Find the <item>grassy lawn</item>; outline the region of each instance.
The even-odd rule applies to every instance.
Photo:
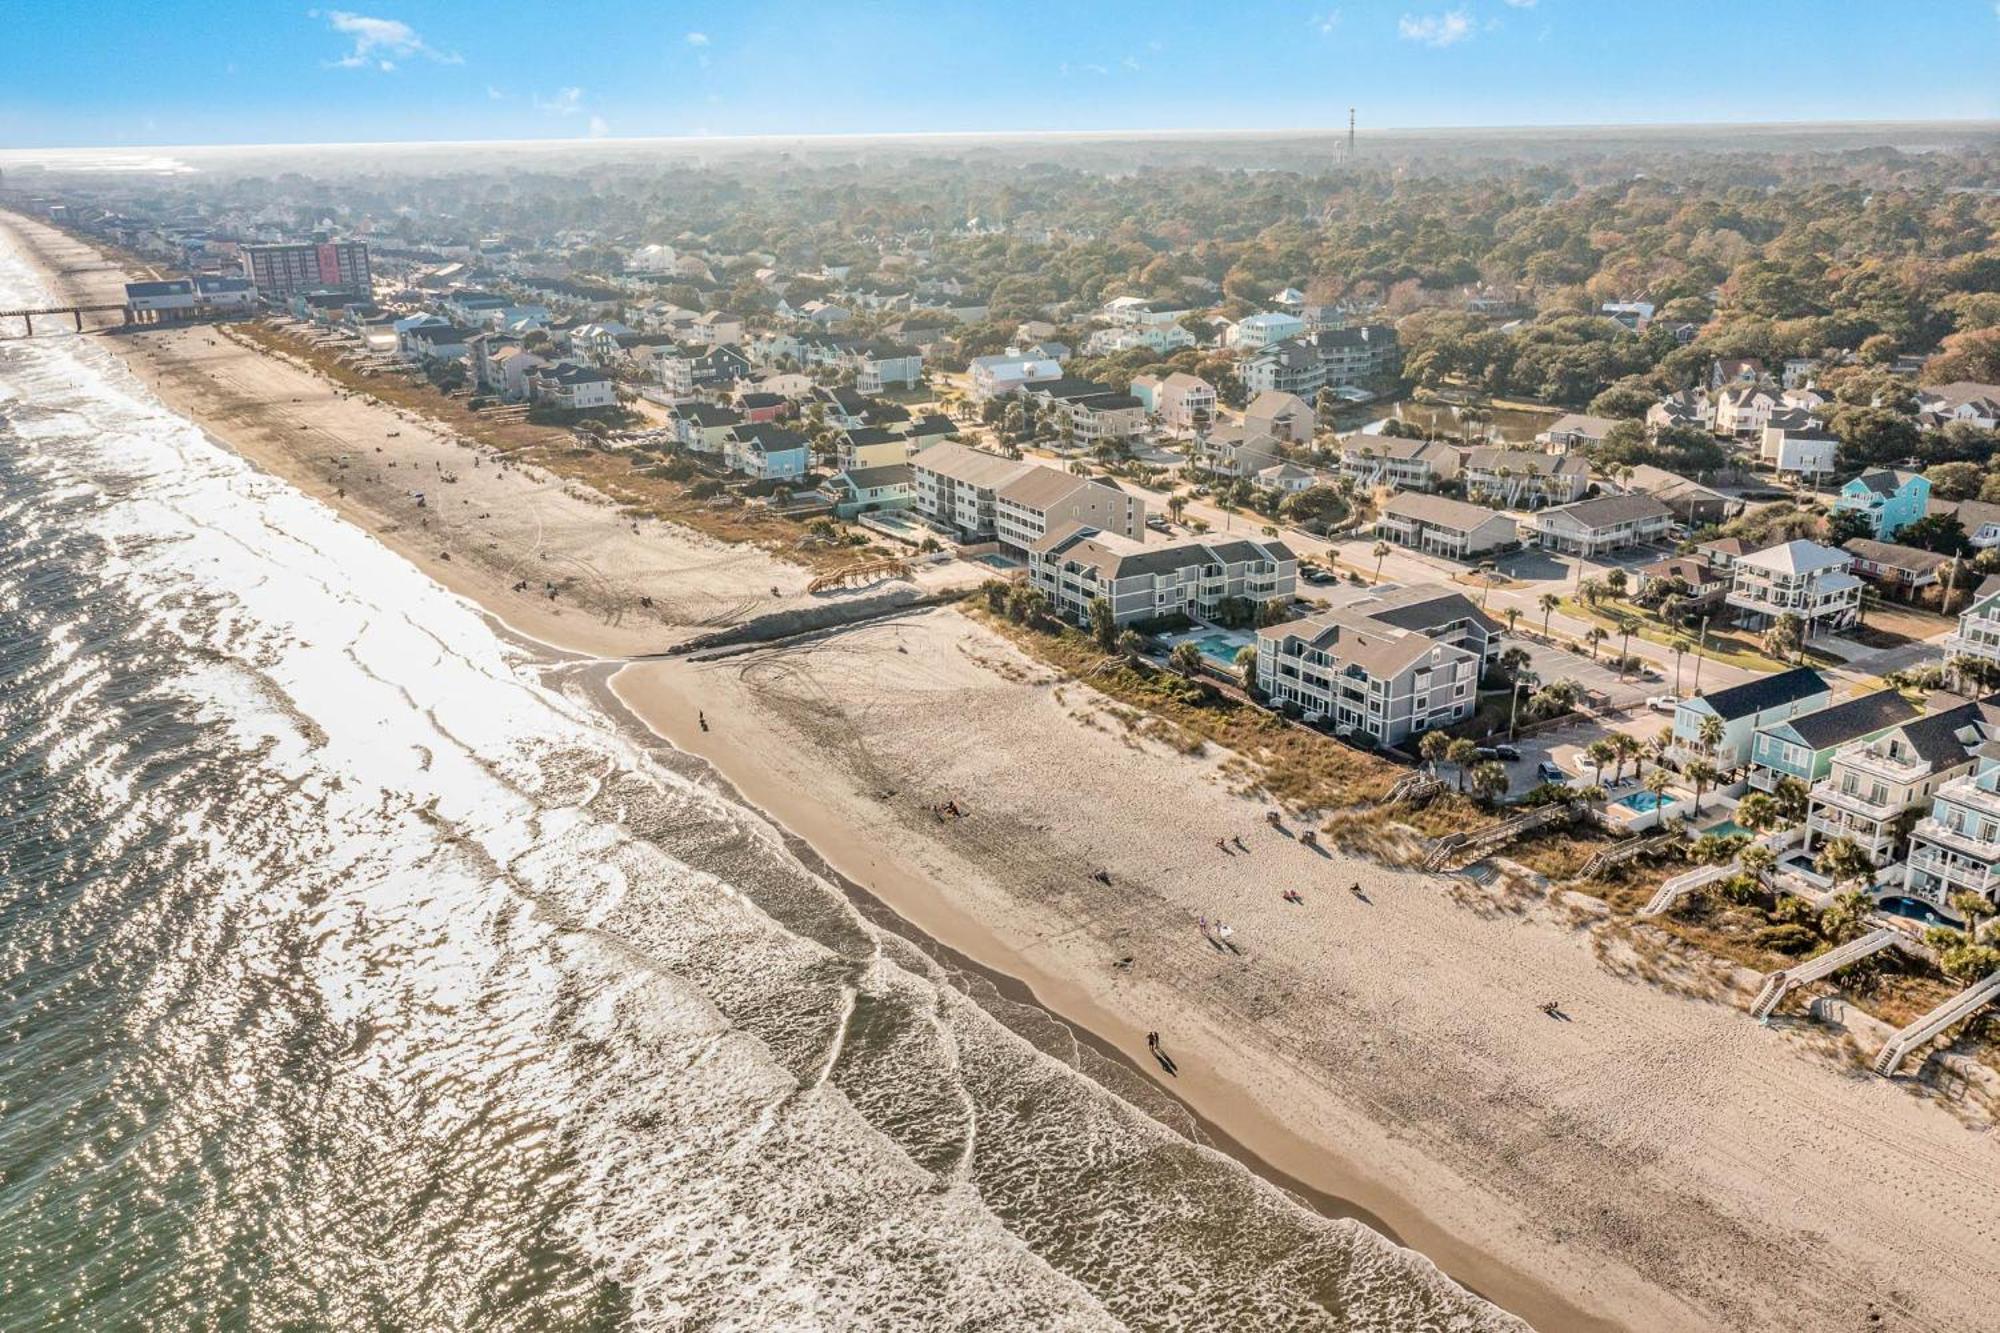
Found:
[[[1331,809],[1379,799],[1406,769],[1155,666],[1135,666],[1103,652],[1088,634],[1066,626],[1053,633],[1018,625],[981,607],[966,603],[964,610],[1035,658],[1167,725],[1149,734],[1189,753],[1199,752],[1201,741],[1224,747],[1239,756],[1248,770],[1241,775],[1251,787],[1292,809]]]
[[[658,459],[628,450],[605,450],[579,445],[580,438],[566,428],[497,417],[469,409],[466,397],[447,397],[425,381],[392,374],[366,374],[339,359],[339,354],[260,323],[234,326],[243,341],[306,363],[342,387],[421,415],[504,455],[511,461],[537,466],[552,474],[590,486],[626,512],[674,522],[723,541],[756,545],[777,557],[819,571],[832,570],[889,550],[846,546],[800,546],[803,530],[800,523],[733,500],[697,500],[687,494],[691,485],[644,473]]]
[[[1658,616],[1628,600],[1605,598],[1593,607],[1567,597],[1560,600],[1559,612],[1604,627],[1611,636],[1603,647],[1615,655],[1621,634],[1614,617],[1620,613],[1632,617],[1637,622],[1631,637],[1670,647],[1677,636],[1694,642],[1698,635],[1692,630],[1678,632],[1668,627]],[[1703,653],[1710,660],[1741,669],[1770,674],[1789,669],[1791,664],[1777,661],[1763,651],[1756,640],[1737,631],[1722,631],[1711,628],[1705,637]],[[1808,647],[1803,657],[1807,664],[1837,664],[1842,660],[1821,654]],[[1691,651],[1687,656],[1690,662],[1694,655]]]

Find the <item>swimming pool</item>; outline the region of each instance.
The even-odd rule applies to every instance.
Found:
[[[1618,799],[1613,804],[1641,813],[1654,811],[1671,800],[1649,790],[1641,789]]]
[[[1726,819],[1703,830],[1705,834],[1721,837],[1753,837],[1753,831],[1739,824],[1732,819]]]
[[[1234,670],[1236,656],[1240,649],[1253,643],[1251,636],[1224,631],[1212,631],[1189,639],[1207,659],[1227,669]]]
[[[1929,904],[1920,900],[1902,896],[1882,897],[1876,904],[1878,909],[1891,914],[1933,925],[1960,925],[1957,920],[1945,917]]]

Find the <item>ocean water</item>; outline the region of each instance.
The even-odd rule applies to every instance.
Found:
[[[597,711],[582,670],[538,657],[329,510],[243,463],[154,400],[95,338],[0,341],[0,1083],[0,1329],[1485,1329],[1517,1325],[1358,1222],[1325,1217],[1188,1136],[1142,1086],[1043,1014],[1008,1002],[874,923],[788,851],[777,829]],[[39,295],[28,269],[0,248],[0,306]]]

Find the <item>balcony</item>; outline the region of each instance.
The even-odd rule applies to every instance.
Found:
[[[1917,822],[1912,831],[1913,843],[1920,841],[1982,863],[2000,862],[2000,838],[1984,839],[1972,832],[1957,830],[1934,818],[1926,818]]]
[[[1807,824],[1810,831],[1828,840],[1844,837],[1854,842],[1873,857],[1878,858],[1895,846],[1894,832],[1890,825],[1894,812],[1890,811],[1879,820],[1837,810],[1827,811],[1816,804],[1809,813]]]
[[[1919,841],[1914,843],[1907,863],[1913,870],[1942,882],[1947,893],[1962,889],[1988,895],[2000,881],[2000,875],[1992,864],[1950,855]]]

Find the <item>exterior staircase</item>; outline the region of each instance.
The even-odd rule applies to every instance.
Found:
[[[1768,974],[1749,1011],[1752,1017],[1762,1021],[1770,1015],[1789,992],[1798,986],[1824,977],[1898,942],[1901,936],[1897,929],[1880,927],[1869,933],[1809,960],[1795,968],[1778,970]]]
[[[1663,850],[1679,841],[1681,834],[1675,830],[1656,834],[1650,837],[1628,840],[1600,850],[1587,861],[1580,873],[1581,878],[1591,878],[1607,870],[1653,852]]]
[[[1556,823],[1567,823],[1575,817],[1569,804],[1554,804],[1535,809],[1509,819],[1466,833],[1448,834],[1434,843],[1422,864],[1425,871],[1439,871],[1452,862],[1463,864],[1476,860],[1528,833]]]
[[[2000,971],[1996,971],[1897,1032],[1884,1046],[1874,1062],[1874,1073],[1892,1078],[1912,1053],[1988,1004],[2000,999]]]
[[[1728,878],[1739,871],[1736,862],[1725,863],[1701,866],[1665,881],[1638,914],[1643,917],[1659,915],[1667,911],[1685,894],[1711,883]]]

